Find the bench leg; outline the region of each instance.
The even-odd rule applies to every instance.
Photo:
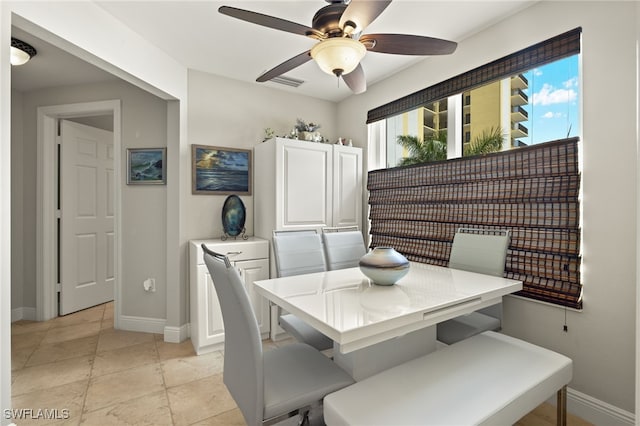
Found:
[[[567,387],[563,386],[557,393],[557,426],[567,426],[567,410],[566,406],[567,400]]]

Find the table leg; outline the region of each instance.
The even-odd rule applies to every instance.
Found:
[[[567,426],[567,410],[566,406],[567,398],[567,387],[563,386],[557,393],[557,426]]]

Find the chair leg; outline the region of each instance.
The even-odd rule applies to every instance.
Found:
[[[567,387],[563,386],[557,393],[557,421],[556,419],[557,426],[567,426],[567,406],[566,408],[567,400]]]

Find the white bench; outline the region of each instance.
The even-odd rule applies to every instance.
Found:
[[[515,338],[489,331],[478,335],[389,369],[328,395],[324,399],[324,420],[328,426],[347,425],[457,425],[512,425],[556,392],[558,396],[558,424],[566,424],[566,386],[572,378],[572,361],[565,356]]]

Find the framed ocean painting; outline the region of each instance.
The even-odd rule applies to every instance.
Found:
[[[232,148],[197,145],[192,145],[192,194],[226,195],[232,194],[245,195],[251,195],[252,184],[251,167],[251,150],[236,149]]]
[[[166,148],[131,148],[127,150],[127,184],[131,185],[136,184],[166,184]]]

